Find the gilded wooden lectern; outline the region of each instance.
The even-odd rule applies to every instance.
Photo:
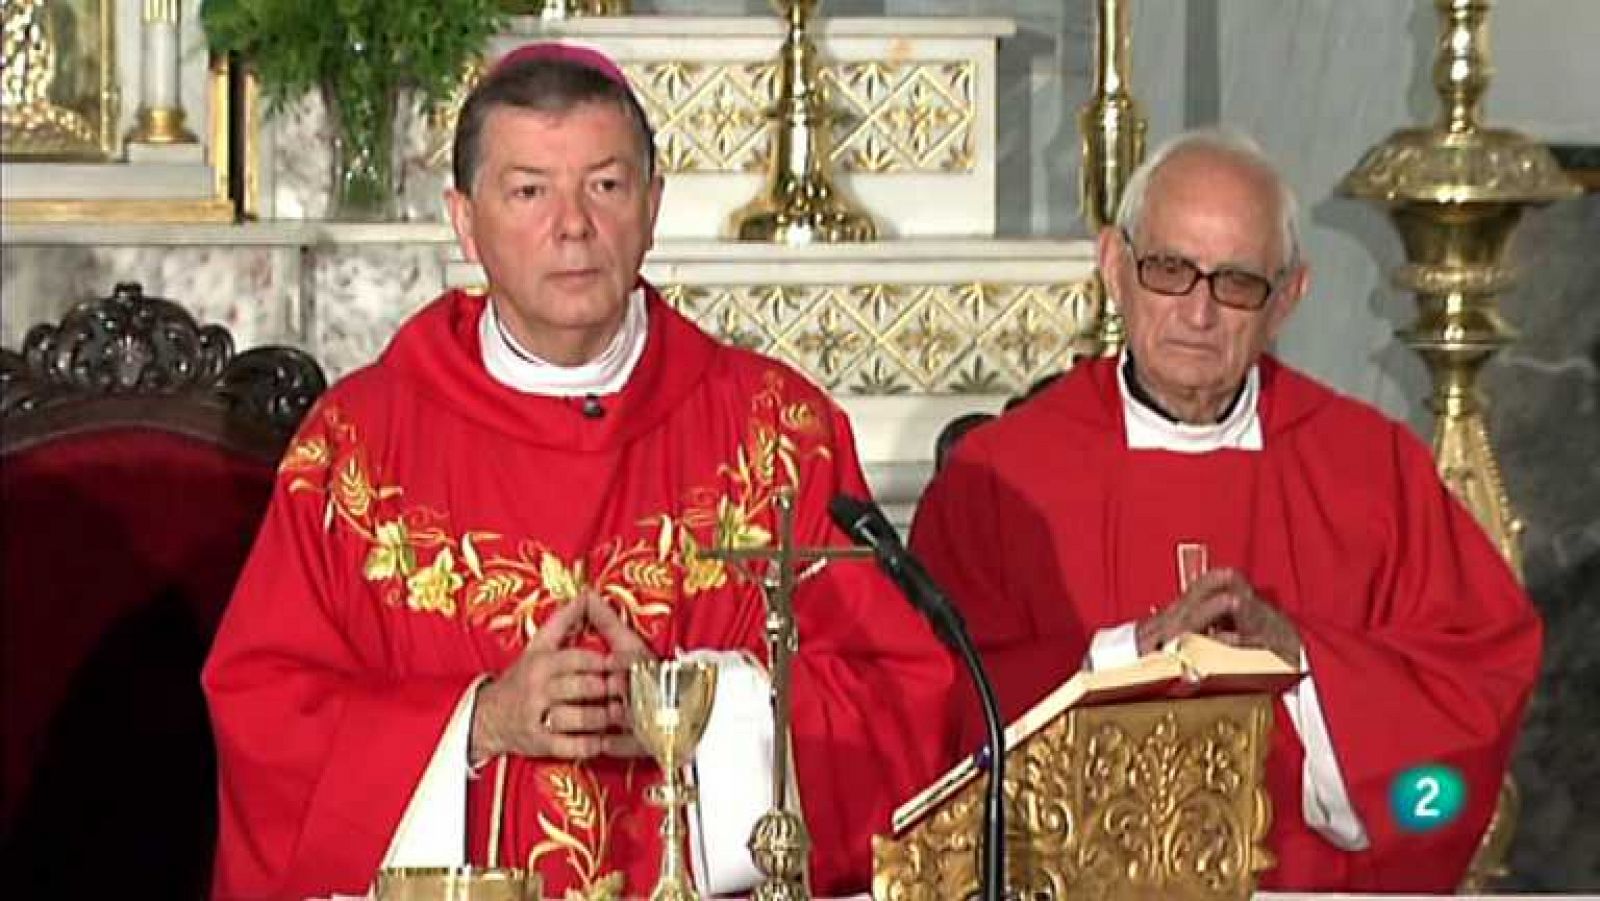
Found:
[[[1258,874],[1274,864],[1263,843],[1272,815],[1263,780],[1276,692],[1300,678],[1283,663],[1258,657],[1266,667],[1219,671],[1193,667],[1179,645],[1121,671],[1079,674],[1007,728],[1007,892],[1020,899],[1249,899]],[[892,838],[875,838],[873,895],[879,901],[948,901],[970,897],[979,889],[983,799],[986,780],[973,760],[958,766],[896,812]],[[1187,635],[1184,641],[1210,654],[1210,642]]]

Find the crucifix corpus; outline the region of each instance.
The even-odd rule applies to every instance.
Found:
[[[755,901],[806,901],[810,896],[806,881],[810,839],[803,820],[796,811],[790,788],[791,715],[790,676],[792,658],[798,648],[798,635],[793,613],[793,593],[800,582],[816,573],[828,560],[868,557],[870,550],[852,547],[798,547],[794,535],[793,490],[781,488],[774,500],[778,520],[775,544],[759,548],[716,548],[702,552],[703,558],[724,561],[761,589],[766,606],[765,633],[771,682],[771,699],[774,727],[772,789],[774,806],[758,820],[749,841],[750,851],[764,878],[751,897]],[[766,562],[764,573],[758,576],[749,568],[752,561]]]

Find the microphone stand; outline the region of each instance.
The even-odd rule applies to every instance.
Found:
[[[986,726],[988,766],[983,766],[982,751],[979,757],[980,768],[989,771],[984,813],[984,842],[981,883],[983,901],[1001,901],[1005,896],[1005,832],[1004,795],[1005,751],[1004,728],[993,686],[959,611],[939,588],[918,560],[907,550],[881,510],[871,502],[839,494],[830,504],[830,516],[853,542],[870,548],[877,563],[932,625],[937,637],[958,653],[978,693]]]
[[[946,639],[960,654],[979,696],[987,732],[986,751],[989,759],[987,769],[989,777],[984,812],[983,901],[1003,901],[1006,879],[1004,869],[1005,820],[1004,816],[1005,740],[999,707],[992,684],[964,624],[957,619],[955,624],[958,628]]]

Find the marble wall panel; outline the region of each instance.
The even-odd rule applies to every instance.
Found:
[[[278,247],[149,247],[27,246],[6,248],[3,258],[3,305],[0,309],[0,338],[6,347],[19,347],[28,328],[35,323],[56,321],[77,302],[109,295],[117,281],[141,282],[145,293],[178,301],[202,323],[227,326],[241,350],[261,343],[294,342],[287,318],[298,302],[297,249]]]
[[[317,358],[333,379],[374,360],[403,321],[439,293],[444,282],[443,259],[436,247],[378,245],[322,252],[309,261],[306,275],[314,308],[309,343],[316,348]]]

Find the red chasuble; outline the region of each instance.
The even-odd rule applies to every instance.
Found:
[[[477,676],[507,667],[544,620],[587,585],[604,595],[660,655],[693,648],[747,649],[763,658],[763,603],[753,586],[698,551],[715,545],[762,546],[773,536],[775,491],[797,488],[797,536],[806,544],[845,544],[825,513],[835,491],[865,492],[846,419],[819,391],[778,362],[715,343],[650,292],[647,348],[625,389],[594,419],[569,400],[520,394],[493,381],[482,366],[477,334],[483,298],[447,293],[404,326],[379,362],[344,379],[315,408],[283,461],[271,508],[204,675],[220,752],[221,830],[214,889],[218,897],[289,897],[366,890],[459,697]],[[833,563],[801,586],[795,599],[801,642],[794,670],[794,739],[801,798],[812,834],[814,886],[821,894],[860,890],[870,877],[870,834],[887,831],[889,811],[939,772],[937,742],[952,676],[948,659],[929,631],[870,564]],[[661,776],[652,763],[604,758],[581,762],[517,758],[510,764],[501,860],[538,869],[550,894],[610,887],[629,897],[648,893],[659,868],[659,812],[643,795]],[[468,854],[484,864],[492,778],[470,787]]]
[[[1402,426],[1266,358],[1261,362],[1263,450],[1196,453],[1127,449],[1114,360],[1085,363],[1020,408],[968,435],[924,496],[913,529],[913,547],[962,608],[997,684],[1005,716],[1016,717],[1080,667],[1095,630],[1146,617],[1179,596],[1179,546],[1204,544],[1210,568],[1236,568],[1300,630],[1344,781],[1372,844],[1365,852],[1343,852],[1306,826],[1302,813],[1303,746],[1279,703],[1267,776],[1274,807],[1269,843],[1280,863],[1261,880],[1264,888],[1452,891],[1486,825],[1538,664],[1542,626],[1522,590],[1483,532],[1437,478],[1429,452]],[[1428,762],[1457,768],[1468,783],[1466,809],[1454,824],[1421,834],[1404,832],[1388,808],[1391,781],[1406,768]],[[981,743],[982,725],[974,716],[959,727],[956,748],[967,752]]]

